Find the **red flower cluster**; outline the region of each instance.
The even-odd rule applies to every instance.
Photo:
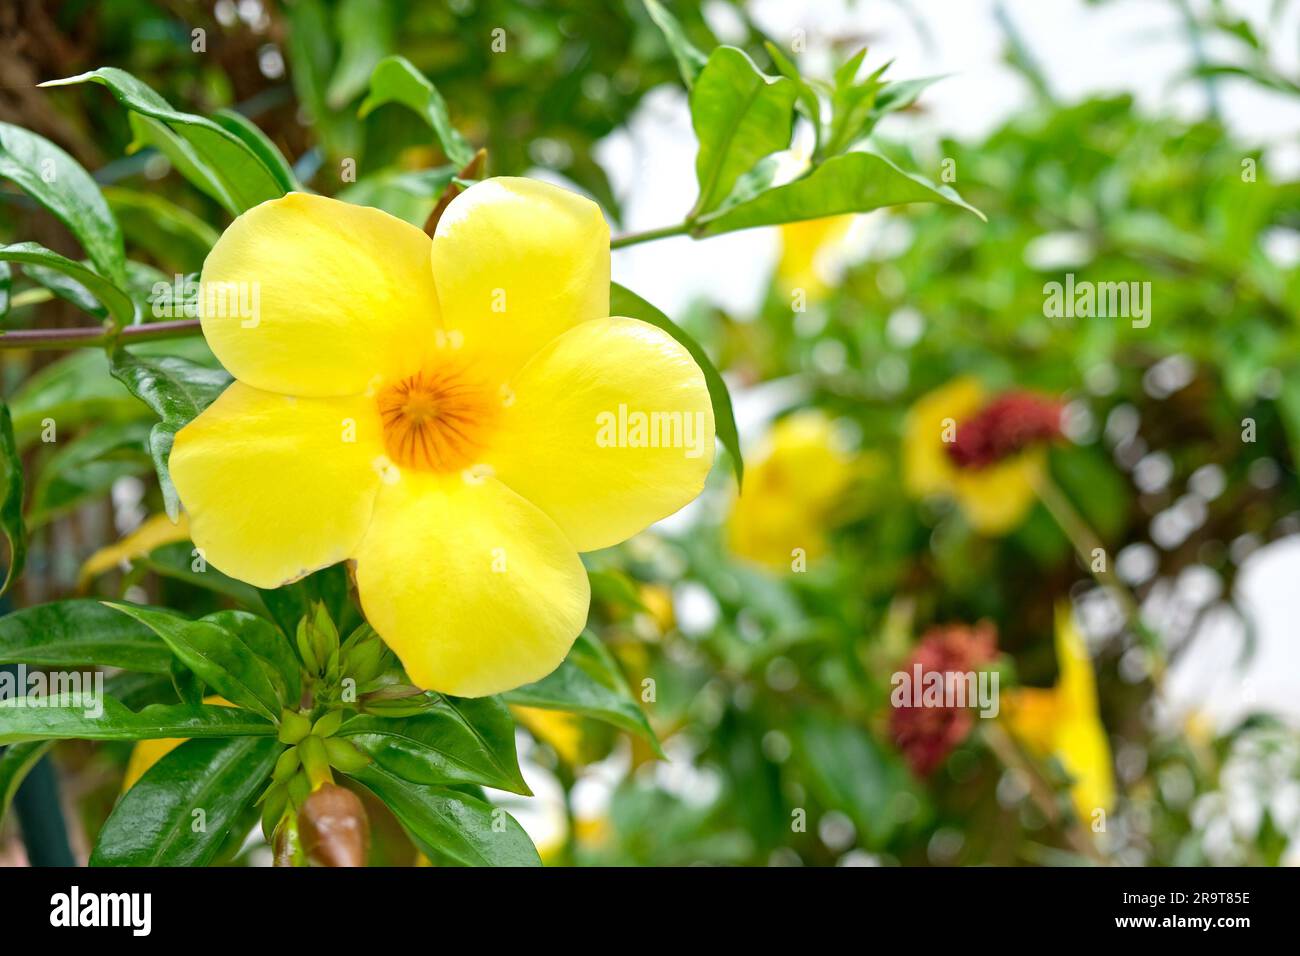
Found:
[[[1061,435],[1060,423],[1062,408],[1060,402],[1027,392],[1007,392],[993,399],[971,418],[959,424],[955,440],[947,446],[947,452],[956,466],[966,469],[978,469],[994,464],[1037,443],[1054,440]]]
[[[915,773],[924,777],[939,767],[955,747],[967,738],[973,726],[974,718],[971,707],[943,706],[913,706],[910,702],[892,709],[890,721],[890,735]],[[974,626],[958,624],[933,628],[925,634],[907,662],[907,674],[914,674],[918,665],[923,676],[932,671],[944,675],[973,672],[992,661],[997,653],[997,629],[989,622],[983,621]]]

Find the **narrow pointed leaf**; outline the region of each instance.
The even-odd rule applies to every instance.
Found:
[[[26,242],[0,246],[0,260],[34,265],[54,270],[65,275],[80,285],[100,302],[119,325],[130,324],[134,319],[136,307],[125,290],[97,273],[87,266],[58,254],[36,243]]]
[[[277,732],[274,724],[244,709],[212,705],[154,704],[134,712],[112,696],[88,692],[30,699],[23,697],[0,700],[0,745],[36,740],[78,739],[93,740],[122,740],[243,736],[272,736]]]
[[[19,610],[0,618],[0,663],[23,663],[35,666],[58,668],[103,666],[156,674],[167,674],[174,660],[171,649],[146,625],[93,599],[73,599],[53,602]]]
[[[435,86],[407,60],[400,56],[391,56],[379,62],[370,78],[370,92],[360,107],[359,116],[364,117],[380,106],[390,103],[399,103],[421,116],[434,132],[448,159],[459,168],[466,166],[475,157],[475,151],[451,123],[446,102]]]

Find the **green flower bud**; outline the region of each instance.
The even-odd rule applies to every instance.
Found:
[[[267,790],[263,797],[263,805],[261,819],[262,832],[268,843],[273,842],[275,831],[287,808],[289,797],[287,785],[277,783]]]
[[[277,762],[273,772],[272,779],[276,784],[285,783],[296,772],[300,765],[300,758],[296,748],[290,748],[282,753]]]
[[[314,736],[325,738],[332,736],[343,722],[344,714],[343,710],[331,710],[317,720],[311,731]]]
[[[344,773],[356,773],[370,763],[370,757],[364,753],[348,740],[338,737],[332,737],[324,739],[324,745],[330,765]]]
[[[307,717],[297,712],[285,709],[282,713],[278,739],[283,743],[290,745],[296,745],[311,732],[311,723]]]
[[[298,747],[303,768],[308,777],[312,791],[325,783],[332,783],[333,779],[329,766],[329,761],[322,738],[314,735],[310,735],[302,740]]]

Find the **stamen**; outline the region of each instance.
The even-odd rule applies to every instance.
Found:
[[[400,466],[443,472],[458,471],[474,463],[483,452],[499,403],[494,401],[492,391],[457,366],[444,365],[426,369],[381,391],[377,402],[384,430],[385,445],[392,459]]]

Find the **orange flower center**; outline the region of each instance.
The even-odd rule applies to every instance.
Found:
[[[445,472],[458,471],[476,463],[486,446],[486,439],[501,403],[488,387],[478,382],[463,369],[451,365],[426,369],[380,391],[377,398],[387,452],[396,465],[415,469]]]

